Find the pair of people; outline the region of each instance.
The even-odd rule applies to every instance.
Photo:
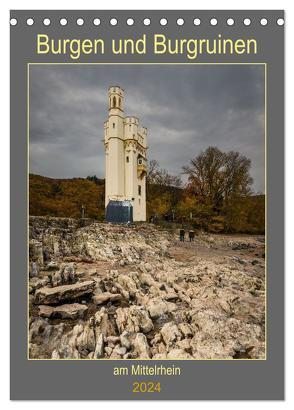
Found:
[[[190,242],[194,241],[195,235],[195,234],[194,230],[189,230],[188,234],[189,236],[189,240]],[[185,240],[185,231],[182,227],[182,229],[180,229],[180,241],[184,242]]]

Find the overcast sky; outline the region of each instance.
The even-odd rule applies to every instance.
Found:
[[[148,159],[158,159],[161,166],[173,174],[180,174],[182,166],[209,146],[216,146],[225,151],[233,150],[238,151],[252,160],[251,174],[254,179],[253,189],[257,192],[264,192],[264,72],[263,66],[253,65],[240,65],[140,66],[44,66],[30,67],[30,172],[50,177],[59,178],[82,177],[95,174],[99,177],[104,177],[104,163],[103,124],[108,114],[108,105],[107,90],[110,85],[120,85],[125,91],[125,115],[133,115],[139,117],[141,125],[148,128]]]

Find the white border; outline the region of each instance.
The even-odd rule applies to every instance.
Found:
[[[207,0],[200,3],[190,0],[181,0],[178,4],[167,0],[149,0],[148,3],[128,0],[122,1],[112,0],[111,5],[107,1],[103,4],[94,0],[85,0],[81,2],[54,0],[40,2],[40,0],[2,0],[0,4],[1,56],[2,61],[1,68],[1,151],[2,155],[0,163],[1,190],[1,252],[1,324],[0,351],[5,360],[1,367],[0,391],[2,408],[14,408],[20,406],[25,409],[40,408],[51,409],[53,405],[55,409],[79,409],[84,407],[97,409],[97,406],[105,406],[109,409],[119,407],[120,410],[142,407],[156,409],[168,406],[169,410],[178,409],[182,404],[187,408],[207,409],[214,408],[221,410],[240,408],[251,409],[293,408],[294,402],[293,375],[294,363],[294,357],[292,344],[294,332],[293,324],[294,286],[294,270],[291,254],[293,254],[294,216],[293,204],[294,200],[293,186],[294,174],[294,145],[293,108],[294,82],[293,70],[294,62],[293,54],[294,24],[294,2],[290,0],[249,0],[243,1],[213,0]],[[286,221],[286,329],[286,402],[209,402],[152,402],[146,401],[138,403],[137,401],[131,402],[57,402],[9,402],[9,318],[8,314],[9,298],[9,217],[9,200],[9,127],[9,9],[130,9],[220,9],[224,10],[229,9],[286,9],[286,145]]]

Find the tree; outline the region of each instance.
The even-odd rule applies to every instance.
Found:
[[[179,200],[181,195],[181,189],[182,182],[180,177],[172,175],[165,169],[161,168],[157,160],[151,160],[148,164],[146,183],[147,205],[147,213],[149,217],[155,214],[162,216],[166,216],[172,213],[172,209],[175,207]]]
[[[189,192],[197,196],[200,200],[209,201],[215,210],[219,210],[223,205],[224,202],[228,202],[233,198],[249,195],[250,191],[250,187],[253,181],[249,174],[251,163],[250,159],[243,156],[238,152],[231,151],[227,153],[223,152],[215,147],[210,147],[190,161],[190,165],[183,167],[183,173],[188,176],[188,184],[187,188]]]
[[[182,183],[181,178],[178,176],[173,175],[169,174],[167,170],[162,168],[160,168],[159,162],[156,160],[151,160],[148,164],[147,174],[147,178],[146,179],[147,185],[151,185],[168,186],[181,187]]]
[[[86,179],[93,182],[97,185],[104,185],[104,183],[105,183],[103,179],[99,179],[96,175],[91,175],[93,176],[87,176],[87,178]]]

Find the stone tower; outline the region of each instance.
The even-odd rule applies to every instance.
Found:
[[[128,207],[131,212],[133,221],[146,221],[146,177],[147,165],[146,161],[147,143],[147,129],[139,126],[139,120],[135,117],[124,117],[124,90],[118,86],[111,86],[108,91],[108,100],[109,110],[108,119],[104,124],[105,166],[106,166],[105,179],[105,196],[106,220],[113,222],[128,222],[125,216],[125,207]],[[113,216],[115,212],[115,219]]]

